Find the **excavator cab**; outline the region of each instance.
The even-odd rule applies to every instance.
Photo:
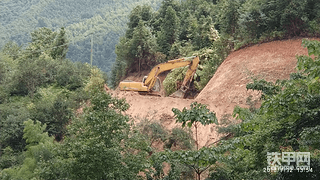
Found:
[[[161,88],[161,85],[160,80],[157,76],[156,81],[152,89],[151,90],[153,91],[160,92]],[[146,83],[145,82],[148,77],[149,76],[144,76],[142,82],[142,83]]]

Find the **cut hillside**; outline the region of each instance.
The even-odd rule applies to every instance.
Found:
[[[206,86],[195,99],[180,99],[168,97],[142,96],[135,92],[114,91],[113,94],[121,98],[125,98],[130,105],[129,109],[126,113],[134,118],[135,122],[139,122],[142,118],[147,118],[151,120],[159,120],[166,128],[171,129],[176,126],[173,115],[172,108],[177,108],[181,110],[185,107],[190,108],[190,104],[195,101],[203,104],[207,104],[210,110],[216,112],[219,121],[224,114],[231,114],[236,105],[243,107],[249,107],[246,101],[251,94],[252,99],[259,99],[260,96],[258,92],[246,91],[246,84],[251,82],[251,77],[263,78],[268,81],[275,81],[278,79],[288,79],[291,73],[295,71],[296,61],[296,56],[301,55],[307,55],[307,49],[302,47],[302,39],[292,39],[294,40],[276,41],[257,45],[236,51],[231,53],[221,65],[215,74]],[[208,145],[218,140],[219,136],[216,132],[215,125],[210,125],[205,127],[201,127],[199,131],[198,137],[200,137],[200,146]],[[134,79],[132,76],[126,79]]]
[[[276,41],[260,44],[236,51],[231,53],[221,65],[213,77],[199,94],[195,100],[202,103],[207,104],[216,112],[219,117],[227,113],[232,113],[235,106],[238,105],[242,107],[248,107],[246,101],[249,96],[252,95],[254,99],[259,99],[259,94],[250,90],[246,91],[246,84],[252,82],[250,77],[262,78],[266,80],[275,82],[278,79],[287,79],[290,77],[290,73],[295,72],[295,69],[297,61],[296,56],[303,55],[307,55],[307,48],[301,47],[302,39],[292,39],[294,40]]]

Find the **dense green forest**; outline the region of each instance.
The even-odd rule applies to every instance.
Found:
[[[230,51],[258,43],[290,38],[298,36],[319,36],[320,30],[320,13],[319,9],[320,5],[319,1],[315,0],[302,1],[298,0],[279,1],[257,0],[188,0],[183,1],[171,0],[164,0],[158,10],[154,11],[148,6],[138,6],[131,13],[129,17],[128,28],[124,36],[121,37],[119,42],[116,47],[117,58],[111,73],[111,86],[116,87],[121,79],[129,72],[135,72],[149,69],[158,63],[179,57],[184,57],[194,55],[199,56],[201,65],[196,74],[195,79],[195,85],[198,90],[202,89],[212,77],[217,68],[223,61]],[[173,71],[164,82],[164,86],[167,94],[174,92],[175,81],[184,79],[180,75],[184,68],[180,68]]]
[[[273,179],[277,180],[290,179],[320,179],[320,41],[303,40],[303,46],[308,48],[309,56],[297,57],[297,72],[292,74],[288,80],[279,80],[275,83],[256,78],[246,88],[262,92],[262,103],[260,108],[245,108],[235,107],[233,116],[241,123],[229,123],[233,119],[227,116],[219,121],[219,132],[227,135],[214,145],[201,148],[197,146],[197,138],[193,139],[189,127],[210,124],[218,122],[214,112],[210,112],[205,105],[194,103],[181,111],[177,109],[172,110],[176,119],[183,127],[168,131],[158,122],[146,119],[137,125],[132,125],[130,117],[123,114],[129,107],[125,100],[115,98],[104,91],[104,85],[109,77],[114,87],[129,71],[134,72],[151,69],[157,63],[181,56],[199,55],[202,61],[195,77],[195,84],[199,91],[203,88],[231,50],[257,43],[300,36],[319,36],[320,12],[320,2],[315,0],[303,1],[297,0],[279,1],[257,0],[163,0],[157,10],[155,0],[146,5],[135,6],[129,15],[127,21],[114,20],[115,27],[103,22],[114,17],[121,10],[122,1],[111,1],[120,6],[104,6],[105,1],[98,6],[104,13],[109,12],[108,16],[87,14],[82,16],[89,21],[77,21],[76,10],[71,8],[77,2],[61,1],[71,11],[42,15],[41,28],[33,22],[43,9],[50,7],[59,9],[59,1],[29,1],[25,4],[20,1],[6,0],[0,2],[1,8],[1,29],[2,47],[0,53],[0,179],[149,179],[204,179],[202,175],[206,173],[206,180],[227,179]],[[120,37],[115,49],[117,56],[111,75],[107,77],[104,69],[80,62],[73,62],[68,57],[68,53],[73,51],[71,47],[75,44],[88,41],[87,37],[92,32],[104,34],[115,33]],[[299,171],[270,173],[266,169],[268,152],[310,152],[310,166],[312,172]],[[165,151],[159,151],[154,147],[154,142],[163,142]],[[116,22],[120,23],[127,22],[127,28],[119,30]],[[65,20],[61,19],[63,13],[70,13],[70,19]],[[170,81],[166,80],[165,88],[169,93]],[[17,7],[25,10],[26,14],[18,14]],[[173,71],[169,76],[176,78],[178,74]],[[94,26],[99,28],[92,30],[90,22],[95,22]],[[81,7],[90,6],[84,0]],[[79,12],[87,12],[79,7]],[[76,29],[72,35],[70,29]],[[169,164],[169,169],[163,162]]]
[[[91,34],[93,37],[93,64],[106,72],[110,72],[113,63],[116,57],[115,51],[115,46],[119,40],[119,37],[125,33],[126,25],[128,21],[128,15],[132,9],[138,5],[146,4],[153,8],[158,8],[160,4],[161,0],[132,0],[128,1],[122,0],[95,0],[91,1],[83,0],[33,0],[29,1],[25,0],[21,1],[11,0],[2,0],[0,3],[0,47],[4,46],[8,41],[12,40],[25,47],[27,43],[31,41],[30,37],[30,33],[41,27],[46,27],[54,31],[65,26],[67,36],[69,41],[69,50],[66,57],[75,62],[85,62],[90,63],[91,45]]]

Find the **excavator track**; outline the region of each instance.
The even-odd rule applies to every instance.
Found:
[[[139,91],[137,92],[141,95],[145,95],[156,96],[161,97],[161,94],[158,92],[147,92],[143,91]]]

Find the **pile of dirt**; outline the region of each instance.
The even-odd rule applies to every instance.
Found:
[[[190,109],[190,104],[195,101],[203,104],[207,104],[210,110],[215,112],[219,120],[226,114],[231,114],[235,106],[248,107],[247,98],[251,95],[253,100],[259,99],[260,96],[258,92],[246,91],[246,84],[251,82],[251,77],[258,77],[266,79],[268,81],[275,81],[278,79],[288,79],[291,72],[295,72],[296,60],[296,55],[307,55],[307,49],[301,46],[302,39],[293,39],[295,40],[277,41],[257,45],[236,51],[231,53],[218,69],[213,77],[199,95],[194,99],[180,99],[168,97],[142,96],[136,92],[114,91],[111,93],[120,98],[125,98],[130,105],[129,109],[126,113],[134,118],[137,123],[143,118],[147,118],[151,120],[159,120],[166,128],[171,129],[177,125],[173,116],[172,108],[177,108],[181,110],[185,107]],[[204,146],[212,143],[218,140],[219,136],[216,132],[215,125],[210,125],[205,127],[201,127],[198,131],[198,137],[200,137],[199,145]],[[128,77],[127,79],[136,80],[137,77]]]

